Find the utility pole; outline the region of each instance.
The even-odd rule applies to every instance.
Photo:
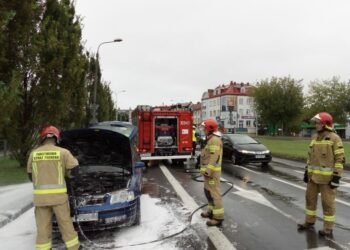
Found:
[[[97,97],[97,93],[98,77],[98,66],[97,68],[99,61],[99,50],[102,45],[109,43],[121,42],[123,40],[121,39],[115,39],[113,40],[100,43],[97,49],[96,57],[95,74],[94,85],[93,100],[93,104],[91,104],[91,111],[92,117],[90,121],[90,124],[94,124],[98,122],[97,115],[98,117],[98,107],[99,107],[96,101]]]

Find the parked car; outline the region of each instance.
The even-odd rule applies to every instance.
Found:
[[[223,144],[223,157],[231,160],[234,164],[257,163],[262,163],[262,167],[266,167],[271,160],[272,159],[270,151],[265,146],[249,136],[244,134],[225,134],[222,136]]]
[[[68,149],[79,159],[79,167],[72,170],[73,179],[70,179],[68,187],[70,195],[70,207],[74,223],[79,222],[84,230],[99,230],[123,226],[128,226],[140,223],[140,199],[142,183],[142,170],[144,166],[140,159],[136,149],[137,128],[129,123],[116,121],[114,122],[105,122],[99,123],[89,128],[69,130],[62,132],[61,137],[60,146]],[[75,200],[77,208],[77,216],[74,216],[74,204]]]

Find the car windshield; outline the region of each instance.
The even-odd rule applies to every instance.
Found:
[[[229,137],[233,143],[237,145],[246,144],[258,144],[258,142],[249,136],[245,135],[233,134],[231,135],[227,135],[227,137]]]

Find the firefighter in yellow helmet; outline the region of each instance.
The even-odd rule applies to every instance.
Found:
[[[27,170],[29,177],[33,183],[35,214],[37,227],[36,250],[43,250],[52,249],[52,216],[55,215],[63,240],[67,249],[72,250],[79,249],[80,245],[77,233],[74,229],[70,215],[70,211],[68,202],[67,189],[64,177],[68,175],[70,170],[78,165],[77,159],[66,149],[56,146],[56,144],[60,138],[60,133],[58,129],[52,125],[43,129],[40,134],[41,145],[32,151],[29,157],[27,165]]]
[[[209,226],[220,226],[224,218],[224,209],[221,195],[220,186],[221,169],[222,155],[222,145],[221,134],[218,130],[218,124],[216,120],[212,119],[208,119],[203,122],[204,129],[207,137],[207,142],[206,146],[202,149],[201,156],[201,164],[200,171],[204,177],[204,192],[206,197],[208,201],[208,208],[206,212],[202,212],[201,215],[204,218],[209,218],[206,224]]]
[[[309,147],[308,160],[304,175],[304,180],[307,184],[306,195],[305,222],[301,224],[298,224],[298,230],[304,230],[312,227],[316,221],[316,213],[318,193],[321,193],[321,197],[323,210],[323,218],[324,224],[322,230],[318,230],[321,236],[328,236],[332,235],[332,231],[335,220],[335,204],[336,190],[339,184],[345,161],[344,150],[342,141],[338,135],[333,132],[333,119],[331,115],[325,112],[321,112],[314,116],[312,119],[315,123],[317,134],[313,137]]]

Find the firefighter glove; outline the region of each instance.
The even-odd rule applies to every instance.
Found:
[[[308,171],[307,166],[305,169],[303,181],[306,183],[310,182],[309,181]]]
[[[329,184],[331,188],[331,189],[338,188],[339,186],[339,182],[341,177],[339,176],[333,175],[331,181],[330,180]]]

